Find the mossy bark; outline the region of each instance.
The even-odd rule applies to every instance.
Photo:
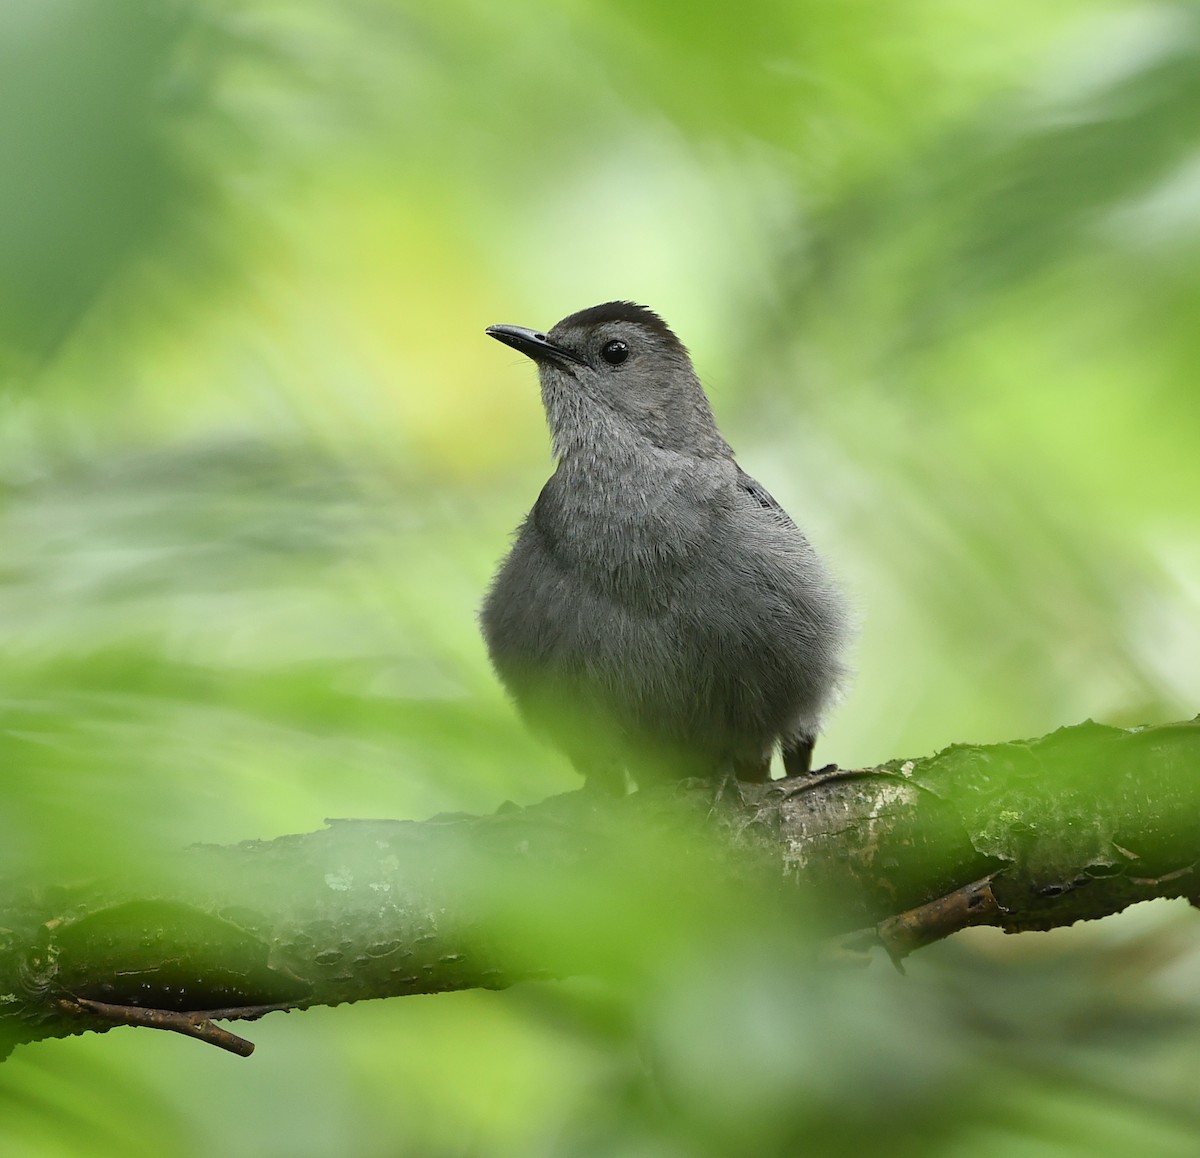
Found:
[[[488,816],[449,816],[423,821],[338,821],[317,832],[231,846],[201,846],[181,851],[154,876],[110,877],[68,887],[10,882],[0,888],[0,1046],[110,1026],[114,1007],[178,1012],[251,1019],[271,1010],[475,987],[499,988],[521,980],[602,969],[629,931],[686,909],[693,916],[751,890],[788,910],[808,912],[814,898],[837,898],[821,910],[824,934],[871,929],[901,953],[965,924],[990,923],[1016,933],[1100,917],[1152,896],[1194,896],[1200,845],[1200,724],[1199,720],[1132,731],[1085,724],[1033,741],[986,746],[957,745],[928,758],[757,785],[692,782],[611,798],[583,790]]]

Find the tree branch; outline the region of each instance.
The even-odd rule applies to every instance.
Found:
[[[1029,742],[950,748],[932,757],[758,785],[689,782],[611,799],[580,791],[484,817],[450,816],[424,821],[331,821],[322,831],[230,846],[197,846],[172,857],[151,880],[116,876],[68,887],[0,885],[0,1052],[20,1042],[131,1023],[170,1029],[246,1054],[252,1046],[211,1021],[376,997],[509,985],[519,980],[611,969],[627,958],[629,942],[652,928],[659,937],[744,908],[749,896],[822,927],[852,946],[881,941],[897,957],[968,924],[988,923],[1012,932],[1062,925],[1115,912],[1143,898],[1196,895],[1200,843],[1200,720],[1129,731],[1087,723]]]

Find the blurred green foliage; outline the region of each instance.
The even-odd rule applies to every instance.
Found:
[[[544,326],[584,304],[628,296],[659,308],[691,346],[728,437],[843,574],[860,612],[857,679],[817,754],[849,764],[1043,732],[1089,716],[1124,725],[1194,715],[1200,672],[1200,392],[1195,384],[1200,296],[1200,16],[1192,4],[941,0],[667,5],[663,1],[417,5],[398,0],[10,0],[0,8],[0,764],[5,771],[0,864],[56,878],[197,840],[233,840],[314,828],[322,818],[484,810],[575,786],[562,760],[527,738],[489,673],[473,617],[494,561],[550,466],[531,369],[481,336],[492,321]],[[0,1072],[0,1150],[25,1154],[704,1154],[889,1152],[973,1155],[1195,1153],[1198,934],[1169,907],[1043,938],[965,938],[917,957],[909,972],[824,973],[797,955],[798,930],[698,929],[687,954],[651,937],[626,986],[573,983],[322,1010],[260,1023],[256,1059],[245,1064],[177,1038],[127,1031],[22,1050]]]

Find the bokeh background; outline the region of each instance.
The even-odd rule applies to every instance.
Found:
[[[67,879],[196,841],[231,841],[313,829],[327,816],[415,817],[533,800],[576,786],[565,761],[526,736],[489,671],[474,617],[492,568],[551,467],[532,366],[482,335],[493,321],[545,327],[574,309],[619,296],[652,305],[688,343],[739,460],[796,516],[851,591],[860,625],[854,680],[817,753],[844,766],[1038,734],[1088,718],[1129,726],[1194,716],[1200,696],[1200,13],[1192,3],[755,0],[739,3],[326,0],[5,0],[0,18],[0,868]],[[893,1152],[936,1155],[1195,1154],[1200,1143],[1200,931],[1187,908],[1161,904],[1085,928],[1008,939],[983,931],[919,954],[908,969],[815,970],[790,929],[697,929],[686,953],[646,940],[635,984],[579,982],[384,1002],[263,1020],[249,1063],[168,1035],[129,1030],[24,1048],[0,1068],[0,1151],[16,1155],[687,1155]]]

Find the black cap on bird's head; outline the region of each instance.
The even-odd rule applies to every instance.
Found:
[[[561,454],[571,445],[585,445],[596,438],[605,418],[615,418],[622,427],[657,446],[691,453],[729,455],[728,447],[718,432],[686,349],[658,313],[630,301],[614,301],[583,309],[559,321],[547,332],[508,325],[492,325],[485,332],[533,359],[538,365],[544,403],[557,451]]]

